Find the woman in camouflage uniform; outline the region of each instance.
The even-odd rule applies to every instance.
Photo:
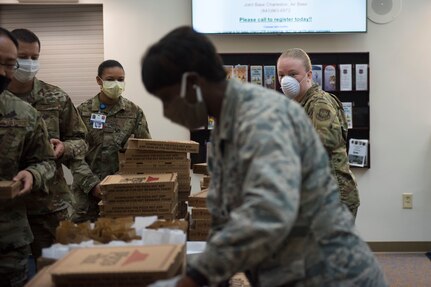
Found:
[[[99,65],[96,79],[97,83],[100,87],[100,91],[97,95],[83,103],[77,108],[88,130],[87,143],[89,148],[85,158],[86,163],[88,164],[92,172],[92,176],[88,176],[86,180],[74,182],[73,191],[77,202],[75,209],[74,221],[94,220],[98,217],[99,209],[97,204],[101,196],[101,191],[98,183],[109,175],[115,174],[119,169],[118,152],[126,147],[127,140],[131,137],[148,139],[151,138],[146,119],[144,114],[141,108],[129,100],[121,96],[125,89],[125,73],[123,67],[118,61],[112,60],[106,60]]]
[[[323,91],[320,86],[312,82],[312,77],[311,62],[306,52],[301,49],[296,48],[285,51],[280,57],[277,62],[277,71],[280,83],[285,83],[288,88],[282,90],[286,95],[299,103],[303,107],[310,118],[327,152],[330,159],[331,171],[337,181],[341,199],[355,217],[360,203],[356,180],[349,167],[346,146],[348,125],[342,105],[336,96]]]

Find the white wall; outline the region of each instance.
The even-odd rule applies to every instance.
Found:
[[[431,241],[431,229],[428,222],[431,218],[431,117],[430,109],[431,103],[430,82],[428,68],[431,64],[431,0],[409,0],[403,2],[402,14],[391,23],[380,25],[368,21],[368,33],[364,34],[297,36],[210,36],[220,52],[279,52],[290,47],[300,47],[310,52],[370,52],[370,65],[371,149],[371,170],[353,170],[357,177],[362,201],[357,220],[358,229],[367,241]],[[104,3],[104,15],[105,58],[113,58],[118,60],[125,66],[127,81],[127,89],[126,96],[142,107],[147,117],[153,137],[161,139],[188,139],[188,132],[164,119],[160,102],[146,93],[140,81],[139,61],[146,48],[172,29],[180,25],[190,24],[191,18],[190,0],[93,0],[80,0],[80,3]],[[401,195],[404,191],[413,193],[413,210],[401,210]],[[16,1],[0,1],[0,3],[19,3]]]

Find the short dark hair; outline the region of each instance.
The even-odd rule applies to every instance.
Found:
[[[39,47],[39,52],[41,48],[41,44],[39,39],[36,35],[36,34],[31,31],[27,29],[19,28],[21,29],[15,29],[11,31],[11,32],[15,38],[19,41],[26,43],[33,43],[37,42]]]
[[[141,71],[141,75],[143,83],[148,92],[153,93],[163,87],[172,85],[179,83],[184,72],[195,72],[209,81],[214,82],[218,82],[226,79],[226,73],[221,58],[218,54],[214,46],[207,37],[193,30],[191,27],[185,26],[174,29],[148,49],[141,62],[142,67]]]
[[[17,49],[19,45],[17,40],[10,31],[4,28],[0,27],[0,36],[2,36],[3,35],[7,37],[13,42]]]
[[[117,61],[115,60],[106,60],[100,64],[98,68],[98,76],[100,77],[102,76],[105,69],[114,67],[118,67],[124,70],[123,66]]]

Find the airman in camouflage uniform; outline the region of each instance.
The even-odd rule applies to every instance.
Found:
[[[299,92],[294,99],[301,104],[310,118],[329,156],[332,173],[337,180],[340,193],[341,200],[349,209],[355,217],[360,203],[357,185],[354,176],[349,167],[346,147],[348,126],[341,102],[333,95],[322,90],[319,85],[312,83],[312,78],[311,63],[309,57],[303,50],[297,48],[288,50],[281,55],[277,63],[278,74],[280,82],[284,76],[291,76],[298,82],[300,82],[300,88]]]
[[[125,73],[121,64],[114,60],[107,60],[100,64],[98,70],[97,82],[101,86],[101,90],[99,94],[83,103],[78,108],[79,113],[88,129],[87,142],[89,149],[86,155],[86,160],[92,171],[92,175],[87,177],[84,181],[76,180],[73,186],[73,191],[76,201],[74,220],[76,222],[87,220],[95,220],[98,216],[99,211],[97,203],[100,199],[100,188],[97,183],[109,175],[115,174],[119,169],[118,152],[125,148],[127,142],[130,137],[141,138],[151,138],[147,122],[142,109],[121,95],[124,90]],[[97,122],[103,117],[103,122]]]
[[[30,253],[29,245],[34,239],[27,218],[25,202],[23,195],[30,192],[35,196],[42,196],[48,192],[46,182],[54,176],[55,168],[53,151],[49,142],[45,124],[37,111],[28,104],[15,97],[2,92],[11,78],[16,67],[17,49],[18,44],[9,32],[0,27],[0,180],[22,180],[25,186],[20,192],[19,196],[12,199],[0,201],[0,286],[23,286],[27,277],[27,260]]]
[[[369,248],[354,229],[353,218],[345,205],[341,204],[336,182],[331,174],[328,157],[320,140],[303,109],[297,104],[274,91],[250,84],[242,84],[236,80],[226,81],[222,64],[213,46],[206,37],[187,27],[180,27],[171,32],[148,50],[142,61],[142,79],[147,90],[163,101],[164,115],[189,129],[202,124],[205,115],[214,116],[217,122],[211,140],[212,148],[208,164],[211,180],[207,201],[208,208],[212,216],[212,226],[205,251],[189,262],[186,276],[182,277],[175,286],[217,286],[238,272],[245,272],[252,286],[276,287],[289,286],[387,286],[378,264]]]
[[[71,168],[70,162],[74,162],[78,156],[83,157],[87,149],[85,141],[86,128],[70,98],[63,90],[58,87],[44,82],[34,77],[38,69],[38,61],[40,49],[40,42],[36,35],[27,29],[16,29],[11,32],[17,39],[19,43],[18,56],[18,62],[22,64],[15,74],[9,87],[7,93],[16,96],[30,104],[41,113],[42,117],[46,124],[51,143],[54,147],[56,158],[56,170],[54,178],[49,184],[49,194],[44,197],[28,197],[26,202],[27,206],[28,217],[35,239],[31,246],[34,258],[41,256],[41,249],[52,245],[55,240],[55,232],[59,222],[68,218],[71,207],[72,195],[64,177],[62,163]]]

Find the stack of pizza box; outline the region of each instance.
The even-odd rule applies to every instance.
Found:
[[[203,190],[190,196],[189,195],[188,203],[191,208],[191,215],[189,232],[188,237],[188,241],[206,241],[208,236],[211,225],[211,217],[207,207],[206,200],[208,192],[208,188]]]
[[[158,218],[172,220],[177,217],[178,203],[178,182],[176,173],[166,173],[162,174],[135,174],[113,175],[107,176],[100,184],[103,195],[102,200],[99,204],[100,211],[100,215],[106,217],[143,216],[151,216],[156,215]]]
[[[177,173],[178,189],[178,203],[177,207],[178,213],[178,218],[184,218],[187,214],[187,201],[191,191],[190,159],[188,157],[188,153],[199,153],[199,143],[192,141],[167,141],[148,139],[137,139],[133,138],[128,141],[126,152],[119,154],[120,166],[119,174],[139,174],[170,173]]]

